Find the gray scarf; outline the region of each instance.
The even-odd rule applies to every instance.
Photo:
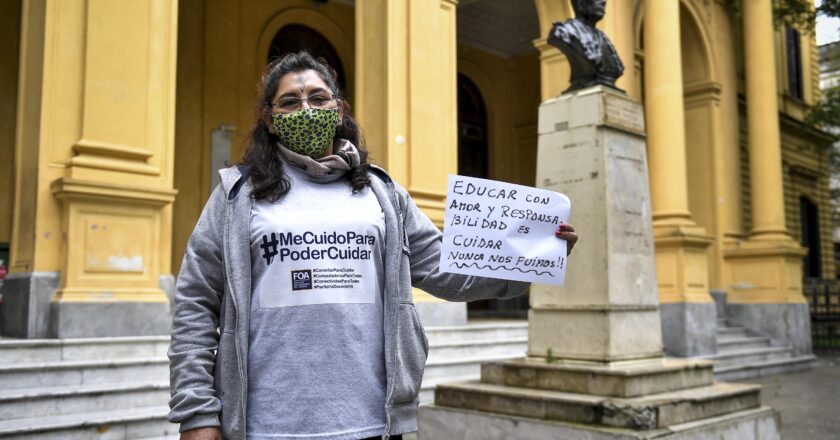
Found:
[[[330,175],[340,177],[350,170],[359,167],[360,163],[360,158],[358,150],[354,144],[347,140],[343,139],[337,139],[333,145],[333,154],[317,159],[302,155],[292,151],[281,144],[279,150],[282,157],[292,165],[300,169],[310,176],[318,178]]]

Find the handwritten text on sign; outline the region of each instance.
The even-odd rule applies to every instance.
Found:
[[[490,180],[453,175],[449,175],[443,243],[440,264],[441,271],[558,285],[563,283],[566,264],[566,241],[556,238],[554,234],[559,224],[567,222],[570,211],[570,201],[565,195],[551,191]]]

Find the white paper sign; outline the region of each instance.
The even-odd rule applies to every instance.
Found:
[[[566,265],[566,241],[555,237],[558,224],[568,222],[571,205],[566,195],[547,190],[484,179],[449,175],[443,242],[439,269],[446,272],[558,285],[563,284]]]

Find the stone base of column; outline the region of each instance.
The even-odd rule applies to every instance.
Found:
[[[677,303],[661,303],[660,308],[662,327],[663,343],[667,356],[688,357],[717,354],[717,315],[715,303],[701,303],[679,302]]]
[[[454,438],[567,438],[571,439],[672,438],[779,439],[777,413],[760,406],[760,385],[715,383],[711,361],[661,359],[600,365],[566,362],[548,364],[542,360],[526,359],[482,364],[481,381],[439,385],[435,392],[435,406],[420,409],[419,439]],[[728,435],[719,422],[726,420],[729,426],[751,426],[756,428],[756,414],[761,414],[761,428]],[[686,432],[690,428],[696,437],[668,437],[679,432]],[[491,419],[499,420],[488,425],[472,423]],[[500,423],[517,419],[522,423]]]
[[[0,335],[15,338],[45,338],[49,337],[50,302],[59,286],[60,277],[58,272],[31,272],[27,273],[13,273],[5,278],[3,288],[3,303],[0,318]]]
[[[656,261],[662,321],[663,344],[668,355],[682,357],[708,355],[717,353],[715,304],[709,294],[708,273],[708,249],[714,239],[706,234],[705,229],[692,224],[671,225],[658,223],[654,221],[654,238],[656,249]]]
[[[727,307],[727,314],[730,321],[770,336],[773,345],[783,346],[788,345],[792,347],[794,356],[812,354],[812,348],[809,305],[805,303],[794,304],[740,303],[728,302]]]
[[[729,288],[726,308],[728,317],[736,322],[771,336],[775,345],[793,345],[795,354],[811,354],[810,317],[807,301],[803,295],[802,276],[802,259],[808,251],[791,239],[781,240],[748,240],[724,251],[726,284]]]
[[[80,302],[60,301],[51,303],[51,309],[49,326],[50,338],[86,338],[132,336],[168,335],[170,331],[171,316],[169,302]]]
[[[808,250],[791,239],[769,241],[749,240],[724,250],[725,268],[725,281],[729,289],[727,301],[731,303],[805,303],[802,282],[802,260]]]
[[[696,302],[711,303],[712,299],[709,294],[710,288],[708,281],[708,248],[713,242],[713,237],[708,236],[703,228],[693,225],[661,225],[654,221],[653,233],[656,252],[656,264],[660,303],[683,302]]]

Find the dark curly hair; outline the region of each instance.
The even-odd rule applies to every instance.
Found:
[[[368,155],[357,123],[349,114],[350,107],[338,85],[335,71],[322,58],[316,59],[306,51],[295,53],[289,53],[269,63],[264,70],[258,89],[257,118],[246,139],[246,148],[240,165],[250,166],[250,176],[253,186],[251,196],[258,200],[277,201],[289,191],[290,183],[283,169],[284,163],[278,151],[278,137],[269,131],[271,105],[281,79],[285,74],[313,70],[327,84],[343,111],[342,123],[337,128],[334,139],[346,139],[355,145],[359,151],[360,165],[350,170],[347,174],[353,193],[362,190],[370,181],[368,175]]]

